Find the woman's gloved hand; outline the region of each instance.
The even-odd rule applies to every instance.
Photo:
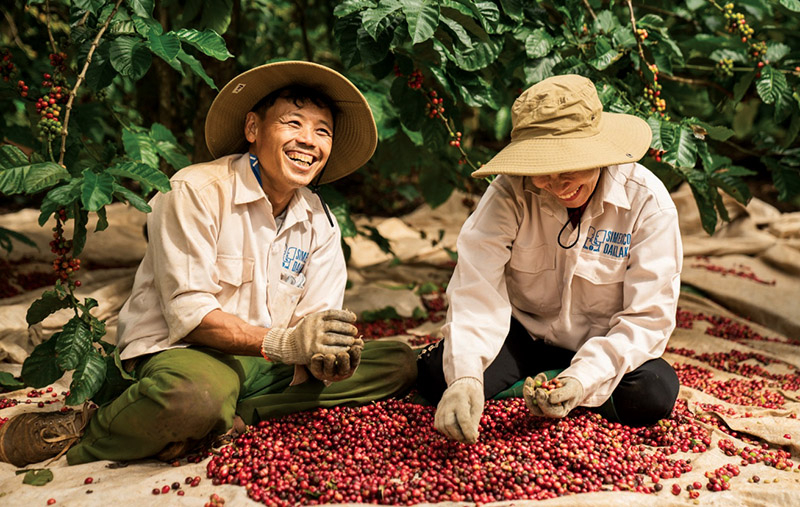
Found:
[[[484,405],[484,395],[482,383],[479,379],[472,377],[464,377],[456,380],[446,389],[438,405],[435,415],[434,425],[436,429],[448,437],[460,442],[471,443],[477,442],[479,434],[479,424]]]
[[[572,410],[580,404],[584,396],[584,390],[581,382],[572,377],[558,377],[549,381],[544,373],[539,373],[535,377],[526,379],[523,389],[523,394],[526,404],[533,415],[542,417],[563,418]]]

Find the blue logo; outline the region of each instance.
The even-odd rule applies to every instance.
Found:
[[[282,268],[290,270],[294,273],[300,273],[304,267],[309,253],[296,247],[287,247],[284,253],[282,263]]]
[[[631,234],[602,229],[598,230],[590,226],[582,249],[592,252],[595,252],[612,257],[618,258],[627,257],[631,243]]]

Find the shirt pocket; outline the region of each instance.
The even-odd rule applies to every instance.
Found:
[[[255,261],[251,258],[222,255],[218,255],[217,262],[218,277],[221,284],[226,284],[231,286],[238,287],[245,283],[252,282],[253,278]]]
[[[624,293],[624,281],[627,270],[627,264],[626,259],[618,259],[599,257],[581,257],[576,266],[572,287],[574,302],[571,313],[585,315],[594,323],[607,328],[611,317],[623,309]]]
[[[549,245],[541,245],[536,247],[528,248],[512,246],[511,256],[508,266],[508,273],[507,284],[510,301],[513,306],[528,313],[543,316],[558,313],[561,306],[560,296],[561,292],[556,270],[555,248]]]
[[[303,288],[297,287],[288,283],[280,280],[274,287],[270,294],[269,306],[271,319],[273,327],[288,327],[292,322],[295,311],[303,292]]]

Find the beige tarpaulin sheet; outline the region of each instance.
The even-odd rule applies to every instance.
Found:
[[[746,208],[728,202],[733,222],[721,226],[713,238],[701,230],[690,191],[684,187],[673,195],[681,215],[685,254],[683,281],[706,295],[683,294],[680,303],[683,312],[728,318],[773,341],[750,339],[732,341],[705,334],[711,323],[697,319],[688,327],[678,327],[664,357],[673,364],[693,365],[712,371],[715,382],[744,378],[678,352],[690,349],[695,353],[755,352],[775,362],[761,367],[776,374],[800,367],[800,347],[791,341],[800,341],[800,313],[797,304],[800,288],[800,214],[781,214],[761,201],[754,201]],[[425,282],[446,283],[453,269],[451,256],[460,227],[469,212],[462,195],[456,195],[434,211],[425,206],[405,217],[386,219],[356,217],[357,224],[374,226],[390,241],[394,255],[386,254],[365,238],[347,239],[352,252],[348,267],[351,286],[346,293],[345,305],[358,313],[393,306],[400,316],[408,317],[424,305],[416,290]],[[117,503],[172,505],[202,505],[212,492],[224,497],[227,505],[254,505],[241,486],[212,486],[205,476],[205,461],[195,465],[182,461],[178,467],[151,460],[120,465],[108,461],[70,467],[63,458],[47,466],[54,474],[54,481],[42,487],[24,485],[14,466],[0,463],[0,502],[9,505],[44,505],[52,497],[61,505],[107,505]],[[693,471],[676,480],[663,480],[664,490],[655,495],[620,492],[593,493],[537,502],[527,501],[499,502],[495,505],[535,504],[553,506],[692,505],[737,506],[800,505],[800,473],[781,471],[758,464],[745,467],[728,492],[703,492],[697,501],[688,500],[685,490],[678,498],[668,491],[672,483],[706,482],[703,474],[728,463],[738,464],[738,459],[727,457],[715,446],[721,437],[731,439],[740,447],[746,445],[709,424],[713,444],[705,454],[679,453],[672,457],[692,459]],[[107,319],[110,342],[115,339],[116,315],[130,289],[135,269],[146,247],[142,234],[143,215],[119,205],[109,206],[109,230],[89,236],[82,263],[98,267],[80,273],[83,284],[78,296],[90,296],[101,302],[94,314]],[[798,459],[800,432],[798,392],[783,391],[786,402],[778,409],[738,406],[686,386],[679,393],[691,411],[718,419],[734,430],[792,450],[794,461]],[[70,317],[68,312],[57,313],[31,329],[24,320],[28,305],[43,291],[39,289],[0,301],[0,361],[0,369],[18,374],[23,360],[36,344],[50,336]],[[0,226],[26,233],[40,245],[39,251],[17,244],[10,257],[17,269],[46,269],[51,260],[49,251],[50,229],[36,226],[37,212],[29,210],[0,216]],[[19,412],[53,410],[63,406],[59,401],[40,409],[35,403],[25,404],[26,390],[3,395],[23,401],[20,405],[0,410],[0,417],[10,417]],[[186,495],[152,495],[151,489],[179,482]],[[437,336],[441,322],[427,322],[409,333]],[[201,484],[193,489],[183,483],[186,476],[201,476]],[[67,377],[52,386],[57,393],[68,389]],[[755,473],[763,479],[757,485],[746,480]],[[91,485],[83,484],[87,476],[94,478]]]

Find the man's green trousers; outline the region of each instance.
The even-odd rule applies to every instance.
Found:
[[[353,377],[327,386],[313,377],[299,385],[289,386],[294,374],[294,366],[269,362],[261,357],[227,355],[208,348],[187,348],[173,349],[154,354],[139,362],[132,373],[136,381],[111,402],[100,407],[91,420],[81,441],[67,452],[69,465],[101,460],[131,460],[155,456],[170,443],[201,440],[209,435],[222,434],[231,428],[237,413],[247,425],[264,419],[315,408],[341,405],[356,406],[402,393],[411,387],[416,377],[415,353],[403,343],[390,341],[366,342],[360,365]]]

